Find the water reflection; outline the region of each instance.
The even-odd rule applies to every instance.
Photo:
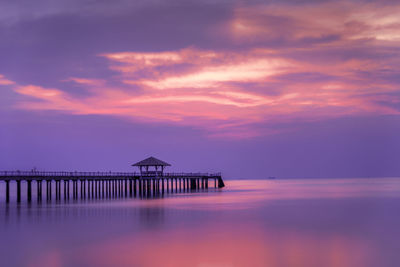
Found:
[[[375,266],[400,266],[397,241],[400,237],[400,213],[400,179],[385,179],[289,180],[259,181],[228,181],[226,189],[167,195],[162,198],[143,199],[135,198],[105,200],[60,202],[0,205],[0,255],[4,266],[180,266],[348,266],[356,267]]]
[[[365,240],[356,240],[343,236],[324,235],[319,238],[294,232],[275,232],[263,231],[255,225],[248,225],[245,231],[240,231],[236,228],[215,229],[209,226],[202,229],[188,229],[166,232],[157,232],[130,236],[107,240],[101,243],[87,246],[80,246],[67,257],[61,252],[50,251],[41,255],[36,260],[36,267],[48,261],[53,266],[55,259],[63,264],[71,266],[78,263],[82,266],[206,266],[304,266],[312,267],[329,266],[353,267],[358,266],[368,266],[375,253],[374,247]]]

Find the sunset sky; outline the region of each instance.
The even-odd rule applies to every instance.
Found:
[[[29,170],[35,167],[41,170],[94,170],[131,171],[130,164],[149,156],[154,156],[171,163],[173,171],[222,171],[225,178],[305,177],[359,177],[400,175],[400,2],[387,0],[321,1],[247,1],[205,0],[174,1],[142,0],[138,1],[24,0],[26,1],[0,1],[0,170]]]

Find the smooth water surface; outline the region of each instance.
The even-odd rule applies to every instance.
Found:
[[[224,189],[210,189],[206,192],[170,194],[158,199],[129,199],[87,201],[33,204],[22,203],[18,206],[13,199],[9,206],[4,203],[4,183],[0,184],[0,266],[215,266],[347,266],[351,267],[380,266],[400,266],[400,178],[375,178],[366,179],[237,180],[227,181]]]

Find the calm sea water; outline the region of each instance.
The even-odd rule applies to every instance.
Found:
[[[353,267],[384,266],[400,267],[400,178],[375,178],[371,179],[324,179],[278,180],[242,180],[226,181],[227,188],[221,189],[210,189],[206,192],[187,193],[167,195],[163,198],[145,200],[131,199],[59,203],[26,204],[16,205],[14,197],[9,205],[4,204],[4,184],[0,184],[0,266],[196,266],[302,266],[306,267],[345,266]]]

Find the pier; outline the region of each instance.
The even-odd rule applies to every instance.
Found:
[[[5,199],[6,203],[10,203],[10,183],[16,183],[16,201],[20,204],[22,197],[22,193],[21,183],[26,182],[26,196],[27,202],[32,202],[32,193],[34,185],[36,185],[36,198],[39,203],[45,197],[47,201],[51,201],[53,197],[56,201],[74,199],[105,199],[135,197],[146,198],[162,196],[166,194],[182,192],[189,192],[205,190],[210,187],[221,188],[225,186],[222,178],[221,173],[165,173],[164,170],[169,164],[155,158],[151,157],[142,161],[132,165],[139,168],[139,172],[76,172],[59,171],[55,172],[35,171],[0,171],[0,181],[5,182]],[[46,190],[46,194],[42,192],[44,186]]]

